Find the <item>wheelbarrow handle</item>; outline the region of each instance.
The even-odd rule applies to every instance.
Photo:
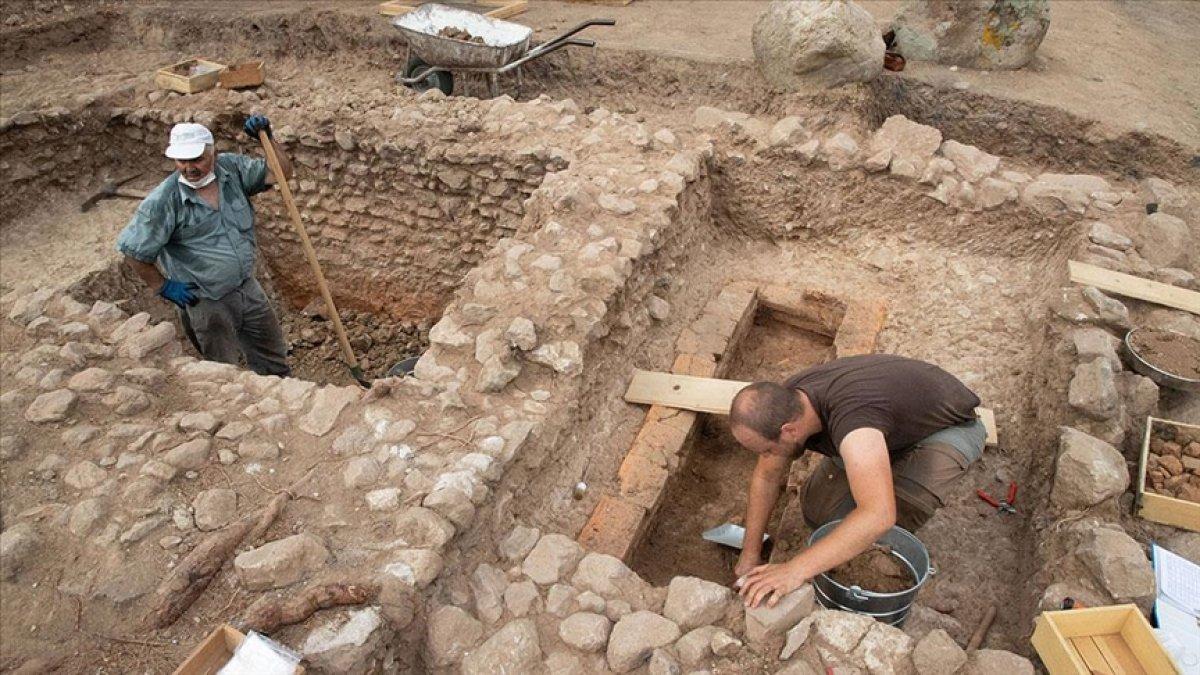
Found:
[[[546,55],[567,46],[595,47],[595,41],[578,38],[563,38],[554,42],[553,44],[547,43],[548,47],[544,45],[534,50],[527,52],[525,56],[504,66],[495,72],[506,73],[519,67],[528,62]]]
[[[535,58],[556,49],[574,35],[587,28],[594,25],[600,25],[611,26],[616,24],[615,19],[600,18],[602,19],[590,19],[582,22],[561,35],[547,42],[532,50]]]

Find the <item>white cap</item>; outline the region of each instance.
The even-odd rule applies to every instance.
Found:
[[[196,159],[202,155],[206,146],[214,143],[213,135],[205,126],[195,123],[180,123],[173,126],[170,135],[169,144],[165,152],[166,157],[173,159],[186,160]]]

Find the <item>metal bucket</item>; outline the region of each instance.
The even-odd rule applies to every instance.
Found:
[[[899,527],[894,526],[875,543],[887,547],[909,567],[916,582],[912,588],[896,593],[878,593],[855,586],[848,587],[841,584],[826,574],[820,574],[813,581],[816,598],[824,608],[849,611],[870,616],[880,621],[898,627],[902,625],[919,590],[934,572],[927,549],[914,535]],[[809,546],[828,535],[841,521],[837,520],[825,524],[813,532],[808,539]]]

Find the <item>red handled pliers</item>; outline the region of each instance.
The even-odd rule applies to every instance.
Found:
[[[1017,495],[1018,487],[1016,481],[1011,481],[1008,487],[1007,495],[1005,500],[999,501],[987,492],[981,489],[976,490],[979,498],[998,510],[1001,514],[1016,514],[1015,504]]]

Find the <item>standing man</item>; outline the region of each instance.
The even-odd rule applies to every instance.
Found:
[[[758,456],[749,491],[744,548],[735,569],[747,607],[756,607],[765,599],[769,606],[810,579],[861,554],[896,523],[912,532],[924,524],[945,501],[949,488],[983,453],[987,430],[974,411],[980,399],[952,375],[932,364],[894,355],[866,355],[841,358],[796,374],[782,383],[756,382],[739,391],[731,406],[730,427],[737,441]],[[786,563],[760,564],[762,538],[790,465],[806,448],[825,456],[803,487],[802,506],[806,524],[814,528],[836,519],[843,519],[828,535]]]
[[[248,198],[271,187],[279,179],[270,172],[265,160],[232,153],[215,153],[213,134],[201,124],[183,123],[173,126],[165,155],[175,161],[176,171],[150,192],[119,236],[116,248],[141,279],[160,296],[178,306],[185,330],[205,359],[236,364],[240,353],[255,373],[284,376],[290,374],[282,329],[254,273],[256,253],[254,214]],[[258,142],[258,131],[266,131],[287,181],[293,173],[290,159],[273,139],[268,118],[256,114],[245,121],[244,132]]]

